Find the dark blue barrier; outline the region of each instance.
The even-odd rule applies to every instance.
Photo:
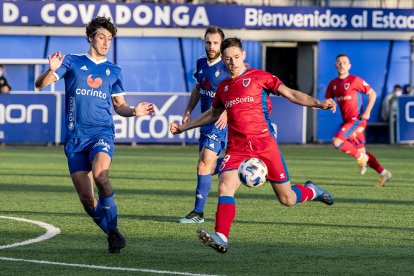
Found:
[[[397,143],[414,143],[414,96],[400,96],[398,99],[397,123]]]
[[[35,143],[60,142],[60,123],[57,125],[57,119],[60,115],[60,108],[57,104],[59,100],[60,95],[54,94],[46,94],[21,93],[17,94],[12,94],[0,95],[0,142],[13,143]]]

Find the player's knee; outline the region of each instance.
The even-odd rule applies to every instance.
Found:
[[[342,143],[342,140],[341,140],[337,138],[333,138],[332,140],[332,144],[335,148],[339,148]]]
[[[105,185],[109,182],[108,179],[108,175],[106,171],[101,171],[99,172],[95,172],[93,173],[93,177],[95,182],[98,186]]]
[[[200,175],[210,174],[212,170],[211,166],[212,165],[207,162],[203,160],[199,160],[197,167],[197,173]]]

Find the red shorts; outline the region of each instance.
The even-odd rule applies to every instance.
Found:
[[[287,168],[282,154],[279,150],[278,144],[273,136],[270,136],[262,138],[252,139],[246,142],[237,144],[238,145],[227,149],[226,154],[221,164],[219,173],[226,171],[238,169],[239,165],[246,159],[256,157],[263,161],[266,165],[268,169],[268,174],[267,179],[272,182],[279,183],[284,183],[290,180]]]
[[[353,120],[345,122],[340,129],[334,136],[338,138],[345,141],[347,140],[351,142],[356,148],[363,148],[365,143],[365,133],[364,133],[367,125],[367,121],[365,120]]]

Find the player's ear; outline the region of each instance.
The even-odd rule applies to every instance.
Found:
[[[243,62],[245,60],[246,56],[246,52],[247,51],[243,50]]]

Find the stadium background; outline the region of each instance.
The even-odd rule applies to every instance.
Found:
[[[261,68],[276,74],[285,84],[322,99],[328,81],[337,75],[333,66],[336,54],[343,51],[351,57],[352,67],[351,73],[362,76],[379,94],[369,122],[368,142],[394,142],[394,136],[388,134],[388,122],[383,122],[380,117],[381,101],[395,84],[412,84],[412,36],[414,12],[411,1],[239,1],[240,5],[202,4],[197,5],[175,4],[146,4],[138,3],[17,1],[1,3],[2,22],[0,28],[0,63],[6,64],[7,77],[14,91],[11,95],[2,95],[0,106],[0,142],[21,143],[61,142],[64,136],[62,116],[51,116],[62,112],[64,98],[59,92],[64,90],[63,81],[51,87],[52,93],[41,92],[47,100],[21,93],[33,93],[35,76],[45,69],[45,58],[57,49],[65,53],[83,53],[87,47],[84,35],[84,25],[88,22],[87,17],[102,15],[111,16],[119,28],[119,35],[115,40],[108,57],[123,68],[124,82],[130,104],[144,98],[153,101],[162,112],[154,119],[130,120],[115,117],[118,142],[159,143],[196,142],[197,132],[175,137],[169,135],[167,129],[168,121],[179,120],[194,83],[192,76],[196,59],[204,53],[203,36],[206,25],[217,25],[223,28],[227,37],[234,36],[242,38],[247,52],[247,61],[251,67]],[[340,122],[339,112],[334,115],[303,108],[292,108],[287,101],[274,98],[273,118],[279,130],[279,141],[283,143],[329,142]],[[397,126],[397,142],[414,142],[412,99],[408,98],[404,103],[408,113],[400,117],[407,120]],[[263,24],[271,15],[293,16],[313,15],[315,22],[305,27],[300,20]],[[390,13],[401,16],[395,26],[384,23]],[[28,109],[30,104],[42,104],[48,100],[50,104],[45,107]],[[374,13],[384,16],[374,24]],[[288,112],[291,122],[280,117]],[[22,129],[32,133],[31,137],[22,134]],[[339,25],[343,16],[347,19],[344,25]],[[255,17],[250,15],[255,13],[264,15]]]

